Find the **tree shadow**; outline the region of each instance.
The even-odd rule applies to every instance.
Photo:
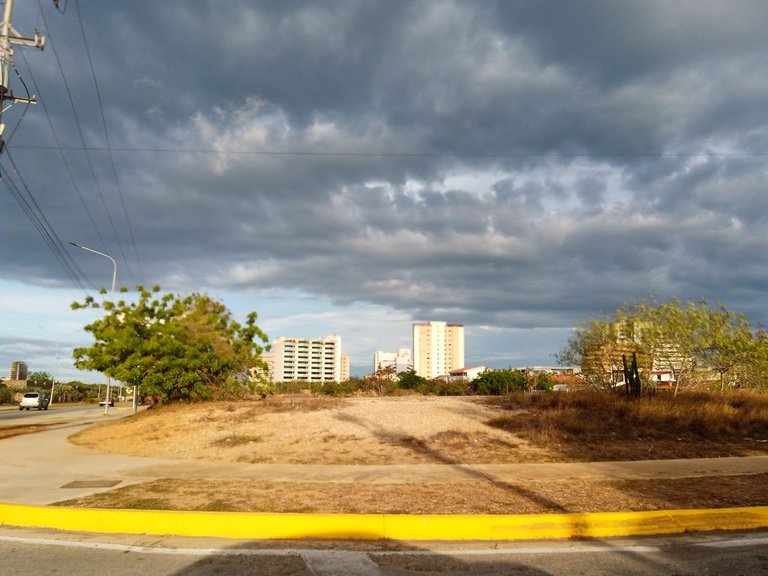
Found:
[[[337,419],[354,424],[366,430],[379,440],[385,443],[399,445],[407,448],[431,462],[448,466],[459,470],[470,478],[489,483],[495,487],[522,497],[536,505],[550,511],[563,513],[569,511],[558,503],[522,486],[516,485],[497,479],[491,474],[474,466],[461,463],[428,445],[424,440],[413,437],[399,437],[381,427],[355,416],[341,413],[336,415]]]

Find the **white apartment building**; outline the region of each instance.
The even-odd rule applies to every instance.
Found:
[[[464,326],[460,324],[451,324],[441,321],[429,321],[431,322],[413,324],[413,363],[415,372],[420,376],[430,379],[443,375],[447,375],[450,371],[464,366]]]
[[[349,358],[342,358],[341,349],[341,336],[335,334],[326,337],[316,339],[279,337],[273,344],[271,349],[272,359],[272,369],[271,378],[273,382],[303,381],[324,382],[334,381],[339,382],[349,378]]]
[[[400,348],[397,353],[391,352],[377,351],[374,355],[374,364],[373,369],[374,373],[378,370],[394,367],[396,375],[402,372],[407,372],[414,368],[411,356],[411,350],[408,348]]]

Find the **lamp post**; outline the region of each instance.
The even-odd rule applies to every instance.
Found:
[[[112,262],[113,268],[111,292],[111,298],[114,303],[114,293],[115,289],[117,265],[115,260],[109,255],[91,248],[70,241],[69,244],[84,250],[107,258]],[[105,401],[105,415],[109,415],[109,408],[111,392],[110,388],[111,384],[111,377],[108,376]]]

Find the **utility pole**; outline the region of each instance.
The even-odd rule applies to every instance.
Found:
[[[38,102],[35,96],[23,97],[15,96],[9,87],[9,73],[12,66],[13,44],[24,46],[32,46],[40,49],[44,48],[45,40],[36,29],[32,38],[22,36],[12,27],[11,20],[14,0],[5,0],[5,4],[2,25],[0,29],[0,153],[4,145],[2,137],[5,126],[2,117],[2,113],[9,109],[14,103],[21,102],[30,104]]]

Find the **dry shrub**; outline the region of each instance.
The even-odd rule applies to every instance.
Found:
[[[639,438],[660,438],[679,437],[713,439],[733,439],[754,438],[765,439],[768,434],[768,397],[752,393],[712,394],[701,393],[685,394],[677,396],[667,395],[631,400],[617,394],[586,392],[585,393],[533,395],[517,394],[510,397],[501,405],[511,413],[488,421],[489,425],[533,438],[549,437],[560,440],[574,435],[586,442],[603,440],[607,437]]]

